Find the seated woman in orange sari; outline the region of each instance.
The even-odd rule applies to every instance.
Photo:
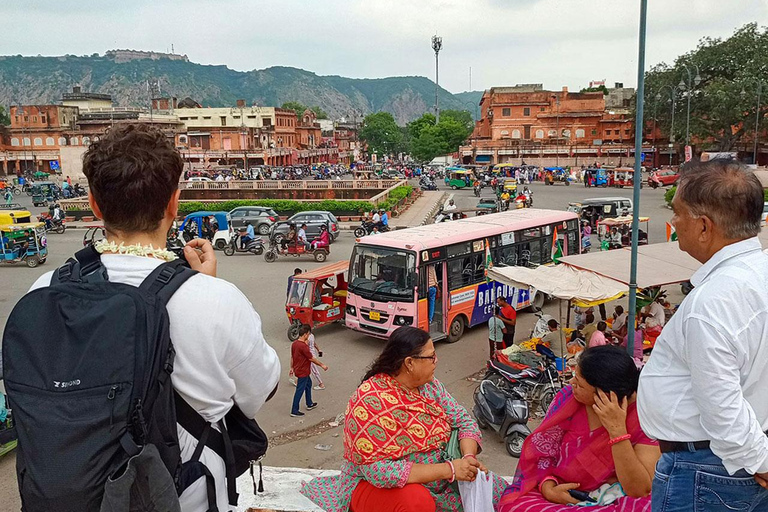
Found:
[[[300,492],[324,510],[331,512],[457,512],[463,510],[456,480],[474,481],[479,472],[488,470],[474,457],[480,450],[480,431],[476,423],[434,376],[437,358],[434,345],[428,333],[407,325],[396,330],[350,400],[346,411],[344,430],[344,462],[339,476],[317,478],[304,485]],[[494,475],[494,501],[498,501],[507,484],[503,479]],[[458,440],[460,454],[445,453],[453,432]]]
[[[648,438],[640,428],[635,401],[639,373],[633,360],[622,348],[606,345],[586,349],[581,356],[570,386],[565,388],[556,396],[543,422],[525,441],[513,484],[508,487],[498,505],[497,512],[571,512],[573,504],[588,501],[591,505],[590,512],[642,512],[651,510],[651,484],[660,452],[656,442]]]

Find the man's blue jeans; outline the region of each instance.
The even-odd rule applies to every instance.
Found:
[[[742,469],[731,477],[727,472],[720,459],[708,449],[693,451],[684,451],[664,453],[657,464],[655,476],[652,486],[652,512],[730,512],[734,511],[751,512],[768,512],[768,491],[759,486],[751,475]]]
[[[429,287],[428,292],[428,320],[431,325],[434,316],[435,304],[436,300],[437,288],[433,286],[434,287]]]
[[[297,378],[297,384],[294,396],[292,408],[292,413],[296,413],[301,412],[299,408],[302,395],[306,393],[306,405],[310,407],[313,403],[311,395],[312,385],[311,376],[301,377]]]

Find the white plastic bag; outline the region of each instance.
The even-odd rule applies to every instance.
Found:
[[[493,503],[493,473],[489,471],[487,474],[480,471],[473,482],[459,481],[458,485],[461,498],[465,512],[494,512]]]

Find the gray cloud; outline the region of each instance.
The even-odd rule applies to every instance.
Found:
[[[280,0],[130,0],[121,2],[89,0],[5,0],[0,3],[0,19],[4,19],[2,54],[47,55],[102,53],[115,47],[165,51],[173,44],[177,52],[187,54],[192,61],[207,64],[225,64],[234,69],[248,70],[278,65],[299,67],[322,74],[362,77],[417,75],[434,77],[434,58],[430,45],[431,34],[440,33],[445,44],[441,56],[441,85],[454,92],[469,89],[469,67],[472,66],[472,89],[526,82],[541,82],[550,88],[580,88],[593,78],[634,84],[636,73],[638,6],[637,0]],[[678,55],[694,48],[703,36],[727,37],[738,27],[751,21],[768,22],[768,4],[763,0],[742,0],[725,4],[720,0],[669,0],[651,3],[649,11],[647,65],[673,60]],[[43,37],[30,37],[32,25],[38,27]]]

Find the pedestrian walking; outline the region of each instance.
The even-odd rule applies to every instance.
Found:
[[[297,385],[294,395],[291,413],[291,417],[300,417],[305,415],[299,409],[302,396],[305,396],[307,410],[311,410],[317,407],[317,403],[312,400],[311,364],[315,363],[326,371],[328,370],[328,366],[324,364],[314,357],[309,347],[309,337],[311,330],[309,326],[305,324],[300,327],[299,332],[299,338],[291,345],[291,364],[293,372],[297,379]]]
[[[762,187],[756,175],[735,161],[714,160],[684,167],[672,205],[674,213],[671,223],[675,227],[680,248],[702,264],[690,279],[693,289],[685,298],[656,341],[653,353],[641,374],[637,401],[640,423],[647,436],[658,440],[662,454],[656,468],[652,494],[652,512],[749,510],[768,511],[768,438],[764,432],[768,423],[768,402],[764,399],[768,385],[768,256],[763,253],[758,237],[764,201]]]
[[[293,281],[295,277],[302,273],[302,269],[298,268],[295,268],[292,275],[288,277],[287,296],[291,295],[290,294],[290,292]]]
[[[504,348],[507,348],[514,344],[514,340],[516,323],[516,310],[507,302],[505,298],[501,296],[497,298],[497,305],[500,310],[496,317],[502,321],[505,325],[503,340]]]
[[[311,374],[314,379],[317,383],[313,388],[315,390],[326,390],[320,373],[320,368],[317,364],[313,363],[311,365]],[[311,331],[311,325],[310,328],[310,333],[308,339],[308,344],[313,357],[318,358],[322,357],[323,353],[316,341],[314,334]]]
[[[500,312],[497,305],[494,309],[494,316],[491,317],[488,322],[489,334],[489,343],[490,353],[489,358],[492,359],[496,350],[502,350],[504,343],[504,331],[505,323],[497,316]]]

